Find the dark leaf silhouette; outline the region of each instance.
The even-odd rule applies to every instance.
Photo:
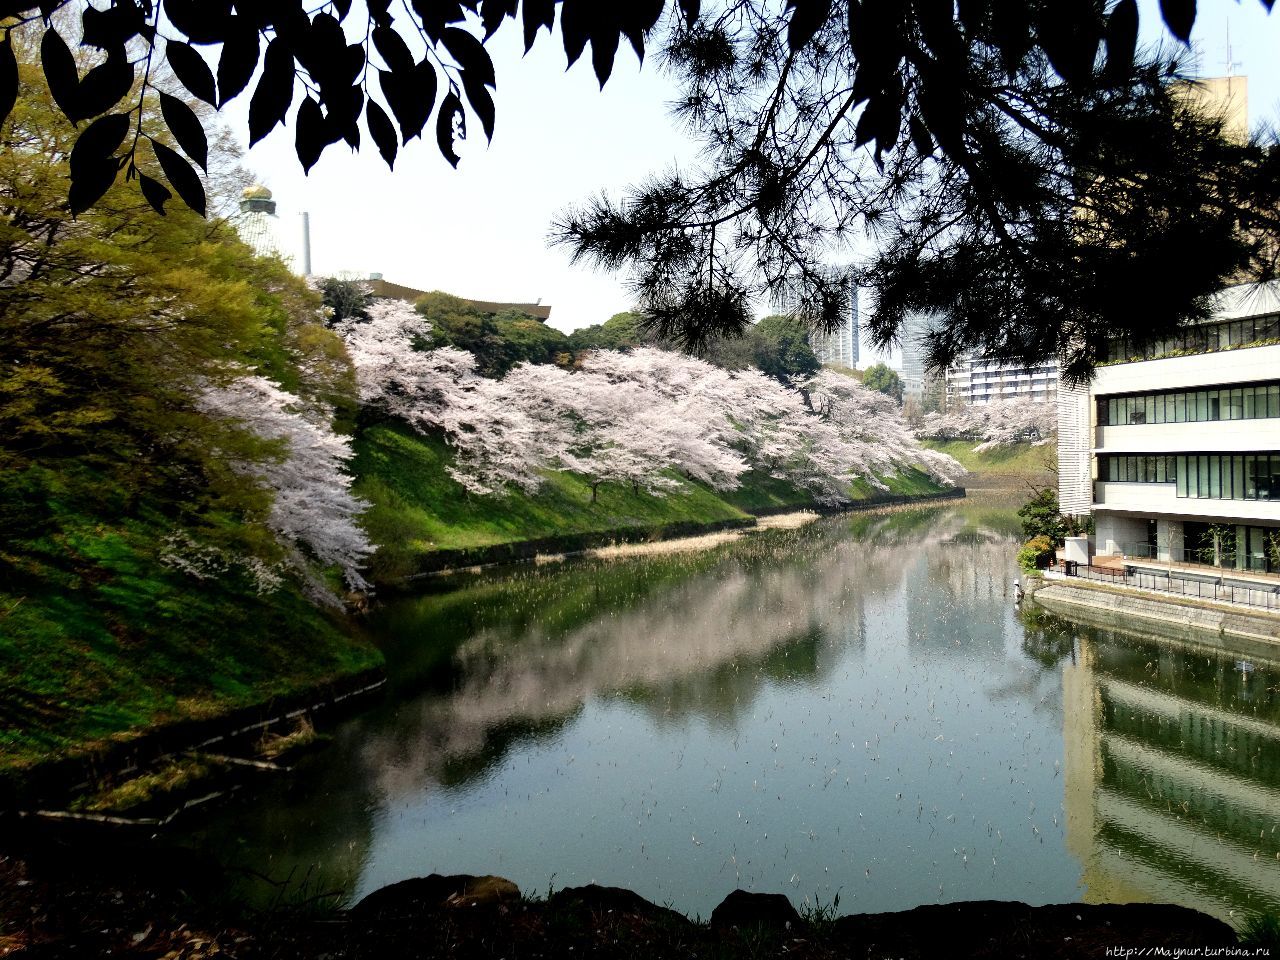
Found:
[[[69,193],[69,205],[73,216],[77,216],[95,205],[112,186],[118,172],[118,164],[114,157],[98,157],[91,162],[87,160],[81,165],[79,175],[72,178]]]
[[[401,73],[412,71],[415,63],[411,51],[399,34],[389,27],[375,27],[372,32],[372,36],[375,47],[391,71]]]
[[[285,43],[278,37],[269,43],[264,58],[263,71],[250,103],[249,114],[249,142],[251,146],[263,138],[278,124],[284,123],[293,97],[295,77],[293,56]]]
[[[495,125],[496,109],[494,102],[488,90],[483,84],[476,81],[468,74],[463,75],[463,87],[468,103],[481,121],[482,128],[488,140],[492,140]]]
[[[523,0],[522,7],[523,26],[525,47],[527,53],[534,44],[539,29],[545,27],[550,33],[553,27],[555,15],[555,0]]]
[[[437,116],[436,129],[437,144],[443,157],[455,168],[461,159],[454,150],[455,130],[455,117],[457,121],[457,139],[465,139],[465,116],[461,102],[452,89],[444,98]]]
[[[446,48],[466,74],[473,78],[475,82],[495,87],[495,73],[491,59],[481,42],[465,30],[451,27],[443,31],[442,40]]]
[[[389,168],[393,169],[398,150],[397,136],[395,128],[387,114],[375,100],[369,99],[365,108],[366,119],[370,134]]]
[[[194,169],[180,154],[158,141],[151,140],[152,148],[169,183],[187,206],[203,217],[206,212],[206,200],[203,186]]]
[[[41,61],[48,86],[55,103],[70,120],[81,119],[78,111],[77,98],[79,86],[79,76],[74,58],[65,42],[55,29],[51,27],[44,32],[41,44]]]
[[[107,115],[94,120],[78,138],[69,156],[69,166],[72,179],[77,179],[107,158],[112,157],[122,144],[130,126],[130,118],[128,114],[119,113]]]
[[[1136,0],[1120,0],[1108,15],[1106,33],[1106,68],[1108,80],[1118,83],[1124,80],[1133,68],[1138,34],[1139,15]]]
[[[166,54],[169,64],[180,82],[192,95],[205,102],[216,106],[217,98],[213,74],[204,58],[189,45],[180,41],[171,40],[166,43]]]
[[[187,104],[176,98],[162,92],[160,98],[162,114],[167,125],[184,152],[202,168],[207,171],[208,150],[206,136],[198,118]]]
[[[84,45],[107,49],[122,47],[128,41],[141,33],[150,39],[153,35],[153,30],[144,18],[142,8],[124,2],[101,10],[87,5],[82,15],[82,41]]]
[[[18,90],[18,68],[9,33],[6,32],[3,39],[0,43],[0,126],[7,119],[15,104]]]
[[[231,19],[231,0],[165,0],[164,13],[179,31],[193,44],[214,44],[223,42]]]
[[[314,166],[325,148],[330,142],[326,128],[326,122],[318,102],[310,97],[306,97],[300,106],[295,119],[295,146],[298,157],[306,174]]]
[[[76,97],[76,119],[90,118],[109,110],[129,94],[134,80],[134,66],[128,62],[126,53],[121,49],[111,53],[105,62],[91,69],[80,83]]]
[[[1160,6],[1162,15],[1171,32],[1185,43],[1189,44],[1191,31],[1196,17],[1196,0],[1160,0]]]
[[[420,136],[434,106],[436,86],[434,68],[427,60],[411,68],[407,74],[399,72],[379,71],[380,88],[400,128],[402,145],[415,137]]]
[[[518,0],[481,0],[480,7],[481,20],[485,31],[486,39],[494,34],[505,18],[515,18],[518,6]]]
[[[217,82],[218,80],[219,108],[243,91],[252,77],[257,66],[260,52],[260,38],[257,30],[247,18],[242,16],[234,16],[228,19],[230,24],[218,63]]]
[[[803,48],[813,37],[830,16],[831,8],[831,0],[788,0],[788,7],[792,10],[788,33],[788,43],[793,51]]]
[[[171,192],[160,182],[139,171],[138,178],[141,191],[150,206],[161,215],[167,215],[163,205],[172,197]]]

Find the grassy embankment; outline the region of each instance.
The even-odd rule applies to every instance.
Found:
[[[406,427],[386,424],[367,428],[356,442],[356,492],[373,505],[364,520],[373,539],[381,546],[371,569],[376,580],[387,581],[413,573],[429,555],[446,550],[471,550],[520,541],[598,533],[642,533],[682,524],[705,524],[744,519],[761,512],[814,507],[811,495],[765,475],[749,473],[736,491],[718,492],[683,478],[678,489],[660,497],[617,485],[601,485],[596,503],[592,503],[590,484],[579,476],[553,472],[537,495],[511,494],[502,498],[469,496],[446,473],[451,454],[443,440],[421,436]],[[924,473],[912,470],[887,481],[892,494],[934,493],[942,488]],[[855,499],[871,499],[877,492],[868,483],[860,483],[850,490]]]
[[[923,441],[923,446],[955,457],[971,474],[981,478],[999,478],[1010,479],[1042,477],[1056,470],[1056,448],[1052,443],[1035,446],[1028,443],[1019,443],[1002,446],[975,453],[976,442],[967,440]]]
[[[171,722],[211,717],[379,665],[382,655],[366,641],[353,636],[339,618],[315,608],[293,584],[261,597],[245,579],[231,575],[198,582],[156,560],[169,526],[158,520],[128,519],[108,525],[87,516],[82,524],[64,517],[59,535],[24,544],[19,576],[0,586],[0,779],[14,776],[40,762],[78,754]]]

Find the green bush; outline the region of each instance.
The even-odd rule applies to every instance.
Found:
[[[1038,535],[1027,541],[1020,550],[1017,556],[1017,561],[1022,569],[1029,572],[1039,569],[1044,569],[1052,563],[1055,553],[1055,546],[1053,542],[1048,536]]]

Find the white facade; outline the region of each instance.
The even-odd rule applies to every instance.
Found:
[[[1280,283],[1240,285],[1223,292],[1213,321],[1186,330],[1146,353],[1153,358],[1101,366],[1086,395],[1064,388],[1059,395],[1059,497],[1064,513],[1075,513],[1087,501],[1096,522],[1096,553],[1269,571],[1280,569],[1280,345],[1274,342],[1280,327]],[[1164,350],[1188,353],[1180,356],[1159,356]]]
[[[1037,401],[1051,402],[1056,399],[1058,388],[1058,368],[1055,360],[1029,367],[978,358],[966,358],[946,371],[946,387],[948,403],[967,405],[984,405],[993,400],[1027,397]]]

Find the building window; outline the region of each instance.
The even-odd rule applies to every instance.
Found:
[[[1217,351],[1253,344],[1260,344],[1280,338],[1280,313],[1186,327],[1170,336],[1146,345],[1139,345],[1128,338],[1115,338],[1109,341],[1104,350],[1104,361],[1121,362],[1156,359],[1168,355]]]
[[[1280,452],[1239,454],[1181,454],[1171,458],[1160,458],[1173,463],[1166,465],[1165,482],[1175,482],[1178,497],[1191,498],[1248,500],[1280,500]],[[1118,481],[1145,482],[1129,480],[1134,474],[1128,464],[1132,456],[1100,456],[1100,478]]]
[[[1280,382],[1274,382],[1190,391],[1175,391],[1097,398],[1098,421],[1100,426],[1115,426],[1273,418],[1280,417]]]

